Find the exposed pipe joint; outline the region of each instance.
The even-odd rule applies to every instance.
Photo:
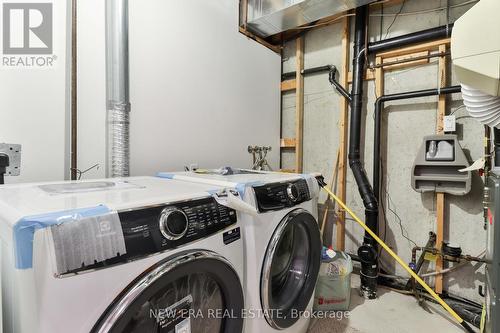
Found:
[[[329,81],[341,95],[345,98],[350,102],[352,101],[351,95],[349,93],[336,79],[336,76],[337,70],[335,66],[331,66],[329,73]]]
[[[107,139],[106,152],[107,158],[106,177],[124,177],[129,176],[130,152],[129,141],[130,143],[130,113],[131,107],[129,99],[129,67],[128,32],[128,0],[106,0],[106,69],[107,75],[106,79],[107,95]]]

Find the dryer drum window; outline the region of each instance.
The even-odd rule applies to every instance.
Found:
[[[242,332],[243,320],[241,316],[243,305],[243,291],[238,275],[227,261],[217,255],[207,251],[187,254],[159,263],[133,282],[104,313],[94,328],[92,332],[163,333],[185,332],[200,333],[212,333],[216,332],[225,333]]]
[[[284,329],[289,327],[299,320],[310,301],[313,294],[320,266],[321,244],[320,233],[316,219],[308,212],[302,209],[298,209],[291,212],[287,215],[276,229],[268,246],[262,271],[261,290],[261,299],[264,313],[269,324],[276,329]]]

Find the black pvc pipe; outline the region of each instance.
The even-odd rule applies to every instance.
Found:
[[[450,37],[453,27],[453,23],[448,25],[442,26],[404,35],[386,39],[379,41],[372,42],[368,44],[368,53],[376,53],[400,47],[429,41],[433,41],[438,39]]]
[[[330,71],[335,66],[331,65],[323,65],[325,66],[311,67],[313,68],[303,69],[300,73],[304,76],[317,73],[326,72]],[[291,72],[287,72],[282,74],[282,80],[291,79],[296,77],[296,73],[297,72],[293,71]]]
[[[453,86],[437,89],[431,89],[392,94],[380,96],[375,103],[374,147],[373,158],[373,188],[377,201],[380,196],[380,143],[381,121],[381,114],[384,108],[384,102],[390,101],[423,97],[436,95],[457,93],[461,92],[461,86]]]
[[[334,80],[333,85],[350,103],[351,112],[349,146],[349,164],[352,171],[365,207],[366,225],[378,234],[378,203],[380,178],[379,173],[379,162],[374,169],[376,193],[371,186],[360,158],[363,86],[363,76],[365,68],[366,52],[374,53],[434,40],[451,36],[453,24],[425,30],[405,35],[366,44],[366,36],[368,13],[368,6],[356,8],[353,69],[352,90],[350,95],[345,89],[337,87]],[[368,298],[376,298],[378,262],[377,244],[369,234],[365,233],[363,244],[357,251],[362,264],[361,275],[361,293]],[[375,148],[377,150],[375,159],[379,161],[380,149],[380,111],[376,120],[376,141]],[[379,99],[376,103],[380,103],[379,110],[381,109],[384,99]],[[442,88],[439,92],[446,93],[446,88]],[[414,92],[417,98],[418,92]],[[421,96],[429,96],[425,94]]]
[[[363,79],[365,68],[365,51],[366,35],[368,24],[368,6],[363,6],[356,9],[354,45],[353,74],[352,87],[350,105],[351,110],[350,123],[349,150],[348,156],[349,160],[349,164],[352,171],[365,207],[365,218],[366,224],[373,232],[378,233],[378,204],[367,176],[361,160],[361,130],[363,99]],[[358,255],[361,261],[361,285],[360,289],[361,293],[365,298],[372,299],[376,298],[377,290],[378,261],[377,244],[370,234],[365,233],[363,244],[358,250]]]
[[[335,77],[336,71],[336,69],[333,65],[329,73],[329,81],[336,89],[339,93],[351,103],[352,101],[351,95],[349,93],[336,79]]]

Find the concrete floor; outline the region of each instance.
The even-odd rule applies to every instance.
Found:
[[[426,302],[427,309],[421,308],[413,297],[405,295],[380,287],[379,290],[379,298],[376,300],[365,300],[359,296],[357,287],[352,288],[350,313],[349,317],[341,320],[333,319],[313,319],[310,324],[309,333],[323,333],[325,332],[334,333],[398,333],[436,332],[459,333],[464,332],[460,325],[455,323],[445,310],[436,304]],[[353,276],[353,283],[360,278]]]

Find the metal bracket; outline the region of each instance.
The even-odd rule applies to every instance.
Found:
[[[9,165],[6,169],[5,176],[19,176],[21,168],[21,144],[16,144],[0,143],[0,153],[3,153],[9,156]]]

